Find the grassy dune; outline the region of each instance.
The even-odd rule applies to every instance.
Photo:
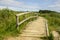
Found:
[[[14,35],[18,33],[18,31],[15,26],[17,26],[14,24],[16,24],[15,20],[16,22],[15,14],[17,14],[17,12],[7,9],[3,9],[1,10],[0,11],[0,40],[1,40],[2,40],[5,36],[10,35]],[[1,38],[2,38],[2,39],[1,39]]]
[[[16,17],[15,16],[17,14],[22,12],[17,12],[17,11],[9,10],[9,9],[2,9],[2,10],[0,10],[0,40],[3,40],[5,37],[8,37],[8,36],[17,36],[20,33],[20,30],[22,30],[24,28],[24,26],[26,26],[27,23],[30,22],[32,19],[27,20],[26,22],[25,22],[18,27],[18,29],[16,28]],[[54,12],[54,11],[49,11],[47,12],[47,11],[39,11],[39,13],[38,12],[39,16],[45,17],[48,21],[49,28],[51,32],[52,30],[55,30],[58,31],[60,33],[60,13],[57,12]],[[19,17],[20,18],[19,20],[22,21],[23,19],[26,19],[28,17],[34,14],[27,14],[27,15],[24,15]],[[36,13],[36,12],[35,13]],[[34,18],[35,19],[35,18]],[[19,30],[18,29],[19,29]]]
[[[15,16],[17,14],[21,12],[13,11],[13,10],[9,10],[9,9],[2,9],[2,10],[0,10],[0,40],[3,40],[5,37],[8,37],[8,36],[17,36],[19,34],[21,29],[23,29],[24,27],[28,22],[30,22],[32,19],[30,19],[25,22],[18,27],[18,29],[16,28],[16,17]],[[23,19],[25,19],[30,16],[34,14],[27,14],[27,15],[24,15],[19,17],[20,19],[19,20],[22,21]],[[19,30],[18,30],[19,29]]]
[[[41,16],[47,19],[48,21],[48,26],[50,34],[49,38],[48,36],[49,40],[53,40],[53,36],[51,32],[52,31],[57,31],[60,35],[60,13],[54,11],[46,10],[40,10],[39,12],[39,16]]]
[[[53,30],[60,31],[60,13],[53,11],[49,11],[45,10],[47,11],[44,10],[39,12],[39,16],[45,17],[48,21],[50,31],[51,30],[52,31]]]

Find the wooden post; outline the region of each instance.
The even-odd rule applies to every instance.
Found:
[[[45,24],[46,34],[48,40],[49,33],[47,21],[46,19]]]
[[[18,26],[19,21],[19,16],[16,16],[16,29],[19,25]]]
[[[46,19],[46,28],[47,36],[49,36],[48,24]]]
[[[59,40],[59,36],[58,32],[54,31],[52,31],[53,39],[54,40]]]

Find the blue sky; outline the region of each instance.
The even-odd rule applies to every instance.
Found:
[[[59,11],[60,13],[60,0],[0,0],[0,9],[8,7],[9,9],[21,11],[28,11],[26,10],[30,11],[34,11],[43,10],[48,10]]]

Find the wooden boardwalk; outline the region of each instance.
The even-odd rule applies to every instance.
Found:
[[[48,25],[45,24],[47,24],[46,19],[42,18],[44,17],[39,17],[38,19],[27,24],[26,28],[20,32],[22,33],[17,37],[13,38],[14,37],[6,39],[9,40],[44,40],[39,37],[45,37],[49,35],[48,30]]]

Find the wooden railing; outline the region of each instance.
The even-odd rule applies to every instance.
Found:
[[[22,13],[16,14],[16,27],[17,27],[26,21],[32,18],[38,17],[38,13],[28,12],[24,12],[26,13]],[[20,20],[22,15],[23,19],[21,20]]]
[[[49,40],[48,36],[49,38],[49,31],[48,26],[48,22],[49,21],[45,20],[45,28],[46,36],[47,40]]]
[[[26,13],[22,13],[16,14],[16,27],[17,27],[22,24],[26,21],[32,18],[37,18],[38,17],[38,13],[28,12],[24,12]],[[45,22],[45,29],[47,30],[45,30],[47,38],[48,40],[49,32],[48,27],[47,20],[43,21]],[[22,16],[23,18],[22,20],[18,20],[21,18],[18,18]],[[27,17],[26,18],[26,16],[27,16]]]

